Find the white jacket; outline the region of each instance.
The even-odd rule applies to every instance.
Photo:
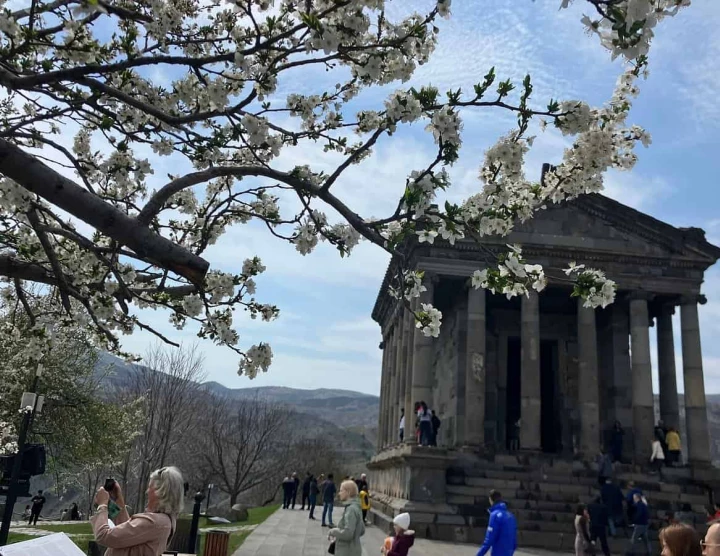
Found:
[[[660,442],[659,440],[654,440],[652,444],[652,454],[650,459],[651,461],[658,460],[665,460],[665,456]]]

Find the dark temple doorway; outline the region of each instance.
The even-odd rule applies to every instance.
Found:
[[[508,337],[507,362],[506,417],[506,449],[512,450],[512,439],[519,434],[515,424],[521,417],[521,342],[519,337]]]
[[[561,445],[562,431],[560,430],[561,422],[558,411],[559,407],[558,400],[558,342],[554,340],[542,340],[540,344],[540,372],[541,394],[541,444],[543,452],[556,453],[560,451]]]

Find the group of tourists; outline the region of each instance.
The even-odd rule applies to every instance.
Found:
[[[415,412],[416,416],[415,429],[416,441],[419,445],[426,446],[438,446],[438,437],[441,421],[433,409],[431,411],[425,401],[420,401],[415,403]],[[399,422],[399,441],[403,442],[405,438],[405,410],[401,407],[401,414]]]
[[[682,448],[680,435],[676,427],[667,427],[661,419],[654,428],[654,436],[652,440],[650,462],[651,470],[656,473],[660,473],[664,466],[674,467],[682,464]],[[620,422],[616,421],[610,432],[610,454],[612,457],[612,462],[623,462],[623,443],[625,432]]]

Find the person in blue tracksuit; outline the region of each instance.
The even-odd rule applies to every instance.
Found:
[[[512,556],[517,547],[517,524],[515,516],[508,510],[506,504],[502,501],[502,497],[500,491],[492,490],[490,493],[490,517],[484,542],[478,551],[477,556],[485,556],[490,550],[492,556]]]

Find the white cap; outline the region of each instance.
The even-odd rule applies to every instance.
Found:
[[[398,515],[394,518],[393,523],[398,526],[404,530],[408,530],[410,525],[410,513],[403,513]]]

